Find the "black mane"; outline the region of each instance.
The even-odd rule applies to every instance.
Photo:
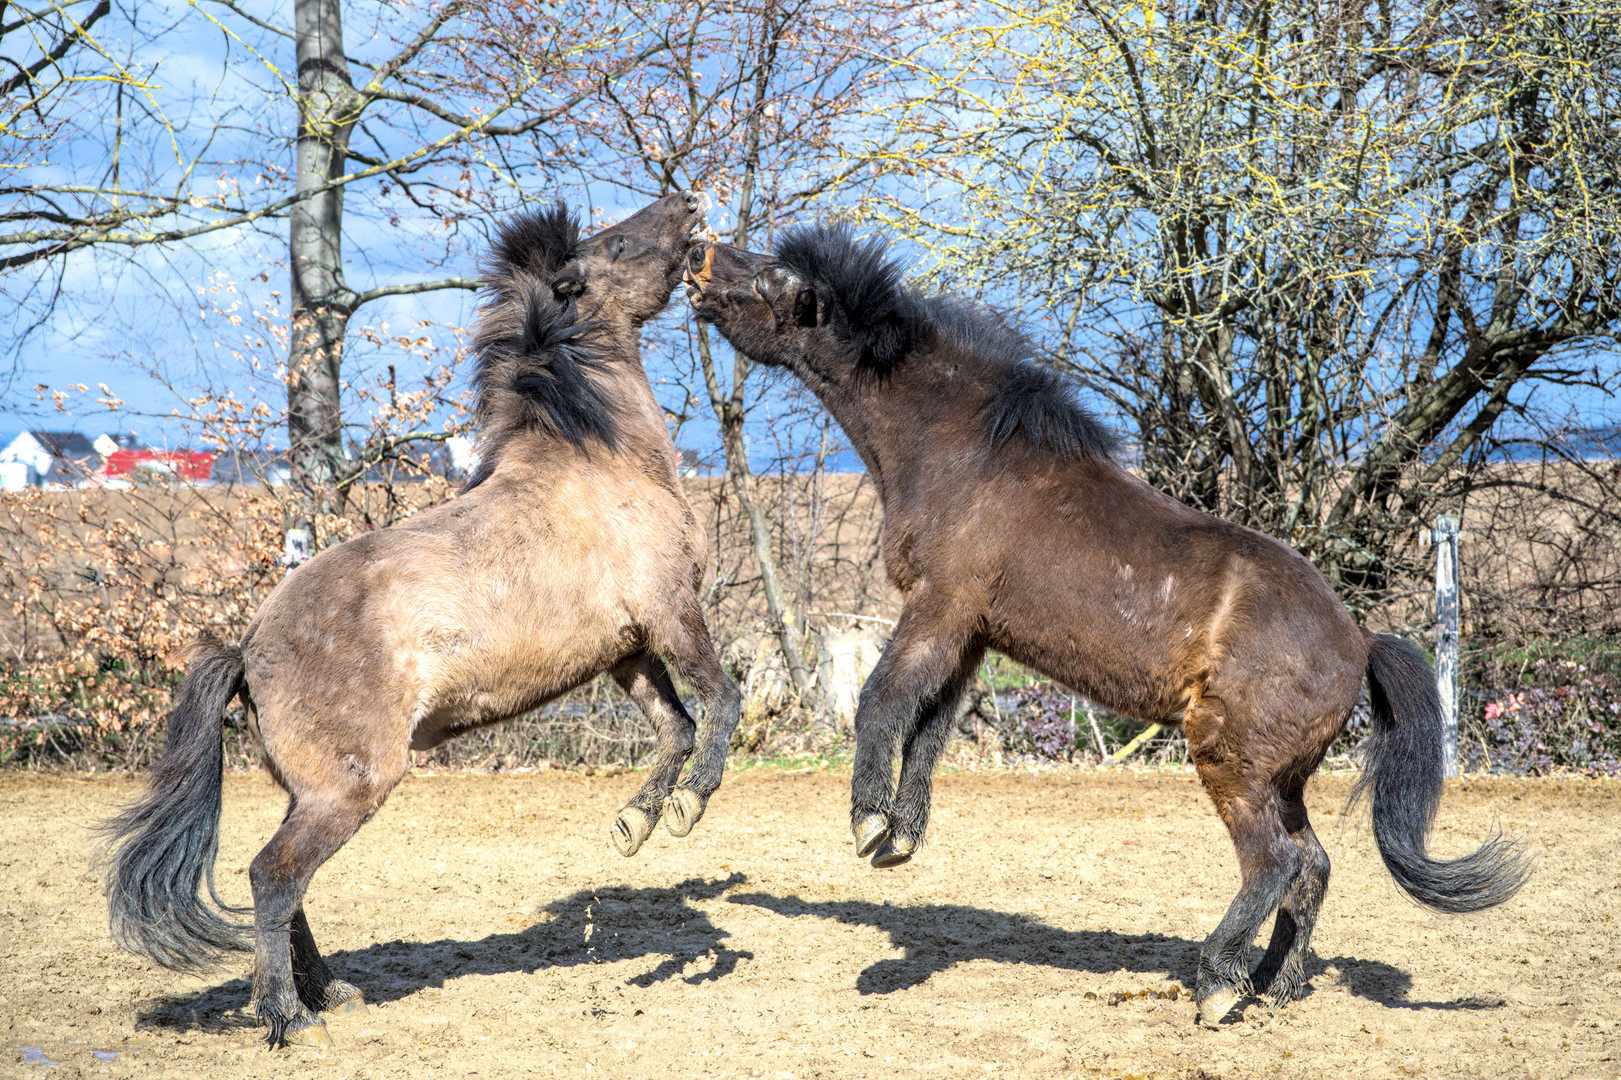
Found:
[[[888,257],[886,244],[876,237],[859,242],[844,223],[821,227],[799,227],[787,231],[776,245],[776,257],[782,265],[826,292],[848,325],[839,328],[860,348],[861,363],[879,372],[886,372],[927,335],[927,325],[914,295],[903,286],[901,265]]]
[[[888,256],[887,244],[878,237],[859,242],[846,224],[790,229],[777,244],[776,257],[784,267],[810,282],[833,306],[845,325],[837,327],[859,347],[861,366],[883,376],[921,346],[946,345],[959,357],[973,359],[995,385],[984,413],[987,439],[994,450],[1021,430],[1032,447],[1070,456],[1112,457],[1118,446],[1118,436],[1076,400],[1074,381],[1032,361],[1035,350],[1029,339],[993,310],[954,296],[923,297],[903,285],[901,264]]]
[[[618,431],[612,401],[593,375],[604,363],[590,344],[580,338],[596,324],[575,320],[573,300],[557,300],[546,287],[535,287],[525,296],[500,298],[482,313],[474,340],[475,364],[473,383],[477,394],[476,419],[481,429],[479,465],[462,490],[472,490],[491,475],[507,442],[526,431],[536,431],[584,450],[593,438],[612,451],[616,447]]]
[[[550,208],[519,212],[500,224],[484,272],[484,287],[500,292],[512,286],[515,275],[522,274],[545,278],[555,275],[576,254],[581,226],[578,217],[572,214],[564,202],[560,200]]]

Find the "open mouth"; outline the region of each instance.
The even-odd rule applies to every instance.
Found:
[[[710,233],[701,247],[695,246],[689,251],[683,271],[683,280],[689,300],[696,300],[702,297],[704,287],[709,281],[712,275],[714,256],[714,235]]]

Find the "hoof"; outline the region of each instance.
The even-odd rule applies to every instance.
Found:
[[[318,1018],[295,1028],[290,1028],[283,1032],[282,1043],[287,1046],[305,1046],[323,1050],[334,1048],[334,1043],[324,1022]]]
[[[888,839],[890,827],[886,816],[875,813],[868,815],[853,826],[857,857],[866,858],[882,843]]]
[[[366,1012],[366,1005],[361,991],[352,985],[341,981],[334,981],[330,986],[328,992],[328,1003],[323,1012],[335,1015],[347,1015],[362,1014]]]
[[[881,869],[897,867],[909,861],[915,850],[915,844],[903,838],[890,837],[885,840],[873,855],[871,861],[872,867]]]
[[[620,811],[616,819],[612,832],[613,843],[620,854],[627,857],[635,855],[654,827],[654,823],[645,812],[635,807],[627,806]]]
[[[668,832],[675,837],[686,837],[701,819],[705,809],[705,801],[694,791],[684,788],[676,788],[665,801],[663,815]]]
[[[1198,1007],[1198,1022],[1205,1026],[1216,1028],[1239,1002],[1242,996],[1236,990],[1222,986],[1200,1001]]]

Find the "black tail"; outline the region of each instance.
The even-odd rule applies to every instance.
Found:
[[[1420,903],[1448,913],[1467,913],[1491,907],[1510,899],[1526,881],[1531,869],[1519,843],[1494,832],[1476,851],[1449,861],[1438,861],[1427,855],[1426,838],[1434,819],[1443,787],[1443,743],[1441,705],[1434,673],[1421,652],[1412,644],[1391,635],[1372,635],[1369,668],[1374,733],[1367,742],[1365,769],[1350,798],[1353,804],[1371,789],[1373,830],[1382,859],[1399,886]]]
[[[223,713],[244,684],[241,648],[199,641],[168,725],[165,749],[140,800],[101,826],[112,848],[106,877],[112,936],[118,945],[175,970],[198,970],[218,960],[223,952],[247,948],[239,933],[244,928],[221,914],[245,910],[224,905],[215,891],[213,868],[217,852],[223,768]],[[205,878],[211,903],[198,895]]]

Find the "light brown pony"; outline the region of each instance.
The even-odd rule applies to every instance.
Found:
[[[1514,846],[1498,838],[1452,862],[1431,859],[1424,844],[1442,789],[1440,710],[1433,675],[1414,646],[1358,628],[1316,567],[1280,541],[1174,502],[1113,460],[1113,435],[1075,403],[1067,383],[1030,361],[1031,344],[983,308],[908,291],[883,247],[836,229],[791,230],[771,257],[721,245],[692,250],[688,279],[693,308],[750,358],[790,369],[820,397],[866,463],[885,508],[881,543],[887,574],[905,599],[895,633],[863,689],[857,714],[851,821],[859,853],[880,867],[901,865],[919,848],[928,818],[932,768],[947,738],[960,697],[987,649],[996,650],[1125,715],[1182,725],[1201,779],[1238,849],[1243,888],[1200,952],[1196,992],[1201,1021],[1214,1024],[1251,991],[1287,1003],[1303,985],[1303,960],[1328,882],[1329,862],[1307,819],[1302,789],[1345,724],[1366,675],[1371,686],[1375,731],[1362,784],[1371,787],[1373,826],[1380,853],[1399,885],[1420,902],[1444,911],[1477,911],[1510,898],[1527,874]],[[1266,916],[1278,911],[1270,946],[1252,976],[1249,947]],[[904,750],[897,789],[891,770],[897,746]]]
[[[294,571],[267,599],[238,645],[199,644],[169,723],[167,747],[144,797],[106,827],[116,843],[107,877],[113,935],[121,945],[175,969],[197,968],[239,944],[234,926],[197,894],[206,875],[211,896],[220,807],[222,714],[240,693],[272,774],[291,796],[286,818],[251,866],[255,938],[254,997],[272,1043],[330,1044],[319,1011],[362,1005],[361,991],[333,977],[318,952],[302,907],[310,876],[376,812],[408,768],[410,750],[430,748],[460,732],[520,715],[608,670],[658,729],[658,751],[646,783],[618,815],[613,835],[620,852],[634,854],[663,812],[674,835],[690,832],[721,779],[728,739],[738,720],[739,696],[712,649],[699,602],[706,541],[679,485],[671,439],[640,362],[639,329],[667,303],[708,200],[700,194],[670,195],[582,243],[566,209],[519,216],[501,229],[476,337],[481,463],[461,496],[392,527],[331,547]],[[694,725],[671,684],[661,656],[693,684],[706,707],[696,760],[679,788],[674,787],[694,743]]]

